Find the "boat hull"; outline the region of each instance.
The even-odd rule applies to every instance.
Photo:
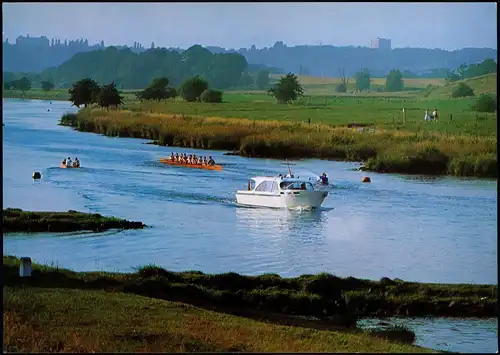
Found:
[[[259,193],[252,191],[237,191],[236,196],[237,203],[241,205],[256,207],[284,208],[287,209],[311,209],[320,208],[328,195],[328,192],[324,191],[284,191],[277,193]]]
[[[163,163],[170,165],[183,167],[190,168],[195,168],[207,170],[220,171],[222,170],[222,166],[218,165],[214,165],[210,166],[210,165],[190,164],[185,164],[173,161],[168,158],[164,158],[160,159],[160,162]]]
[[[58,167],[62,168],[66,168],[77,169],[81,167],[67,166],[63,164],[59,164],[61,165]]]

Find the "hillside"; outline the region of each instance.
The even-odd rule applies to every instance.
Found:
[[[435,89],[431,91],[427,97],[430,99],[443,99],[450,98],[453,91],[459,84],[463,82],[470,86],[474,91],[477,96],[484,93],[487,93],[497,95],[497,73],[493,73],[477,77],[458,81]]]

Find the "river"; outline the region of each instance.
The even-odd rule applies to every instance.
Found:
[[[63,113],[75,111],[67,102],[3,99],[3,207],[15,207],[27,210],[78,210],[145,222],[153,228],[118,232],[28,236],[22,233],[4,236],[4,254],[32,257],[35,261],[77,270],[132,271],[134,267],[153,263],[171,270],[200,270],[209,274],[232,271],[247,274],[278,273],[284,277],[325,271],[336,275],[375,279],[386,277],[425,282],[497,284],[497,182],[493,180],[463,179],[448,177],[428,177],[360,172],[358,163],[307,160],[295,161],[291,168],[298,172],[327,173],[333,186],[322,210],[311,212],[244,208],[236,206],[234,192],[245,188],[249,176],[286,172],[287,166],[276,160],[223,156],[224,152],[154,146],[138,139],[104,137],[96,134],[78,132],[56,125]],[[172,151],[211,155],[224,167],[222,172],[207,171],[167,166],[157,161]],[[451,351],[497,351],[497,321],[491,323],[494,343],[481,337],[475,343],[470,333],[475,321],[461,319],[460,328],[466,324],[468,339],[476,345],[451,347]],[[68,156],[80,158],[82,169],[58,169],[59,161]],[[42,173],[42,180],[34,181],[31,176],[36,170]],[[453,343],[456,332],[450,332],[446,343]],[[373,181],[368,184],[360,183],[366,174]],[[484,336],[484,326],[476,327]],[[454,320],[444,323],[453,328]]]

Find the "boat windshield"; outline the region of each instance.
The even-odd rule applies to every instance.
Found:
[[[315,189],[314,188],[312,184],[308,182],[281,182],[279,187],[283,190],[307,190],[311,191]]]

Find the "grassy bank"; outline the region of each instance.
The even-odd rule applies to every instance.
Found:
[[[340,278],[326,273],[315,275],[304,275],[294,278],[282,278],[278,275],[270,274],[259,276],[245,276],[234,273],[210,275],[195,271],[181,272],[172,272],[153,266],[140,267],[135,273],[78,273],[67,270],[38,265],[34,266],[33,278],[23,280],[17,276],[19,260],[12,257],[4,257],[4,284],[12,287],[20,285],[42,287],[105,290],[115,292],[121,292],[191,304],[213,310],[235,314],[250,314],[255,311],[287,316],[310,316],[321,320],[326,324],[341,326],[354,326],[357,318],[361,316],[448,316],[471,317],[493,317],[498,312],[497,297],[497,286],[491,285],[428,284],[408,282],[384,278],[379,281],[374,281],[352,278]]]
[[[33,263],[32,278],[18,278],[19,258],[4,256],[3,276],[4,290],[4,347],[6,351],[75,352],[148,351],[173,352],[191,351],[308,352],[420,352],[429,350],[402,343],[415,341],[413,332],[403,329],[392,329],[387,332],[372,332],[351,328],[340,327],[329,319],[328,311],[335,307],[338,291],[351,303],[356,303],[356,292],[367,294],[372,301],[364,303],[366,308],[373,304],[375,299],[405,298],[417,310],[420,302],[435,303],[446,302],[446,308],[462,308],[464,304],[496,304],[497,286],[416,284],[385,279],[375,282],[351,278],[341,279],[326,275],[305,275],[298,278],[286,279],[273,275],[250,277],[234,274],[208,275],[197,272],[171,272],[155,267],[144,267],[132,274],[92,272],[80,273]],[[302,314],[308,315],[325,307],[317,317],[298,317]]]
[[[30,212],[19,209],[8,208],[3,210],[3,221],[2,225],[3,233],[16,232],[61,232],[84,231],[88,230],[97,231],[102,231],[112,229],[138,229],[146,227],[142,222],[129,221],[112,217],[105,217],[98,214],[83,213],[74,211],[62,212]]]
[[[360,117],[356,121],[344,118],[333,123],[331,118],[329,124],[309,124],[307,120],[293,119],[271,120],[272,111],[262,109],[268,106],[278,110],[288,111],[288,116],[296,115],[309,108],[271,104],[264,105],[252,104],[258,115],[267,115],[258,119],[209,117],[209,109],[218,111],[221,116],[234,112],[235,108],[247,105],[234,104],[231,111],[225,110],[223,105],[189,105],[194,110],[205,111],[207,115],[187,115],[182,112],[168,114],[161,111],[175,112],[189,104],[173,102],[149,106],[129,103],[127,110],[104,111],[100,109],[83,109],[76,115],[67,115],[62,118],[61,124],[73,127],[81,131],[98,133],[110,136],[145,138],[157,141],[162,145],[237,151],[240,155],[252,157],[285,158],[326,158],[365,162],[366,169],[382,172],[489,177],[497,177],[497,151],[495,123],[497,118],[492,115],[470,122],[465,114],[457,114],[452,123],[444,120],[434,123],[411,120],[407,115],[406,122],[392,120],[361,118],[361,112],[346,117]],[[247,116],[247,111],[240,111],[239,117]],[[348,104],[338,109],[347,111]],[[352,101],[350,108],[360,104]],[[317,109],[310,111],[320,115]],[[311,122],[319,120],[316,115]]]

